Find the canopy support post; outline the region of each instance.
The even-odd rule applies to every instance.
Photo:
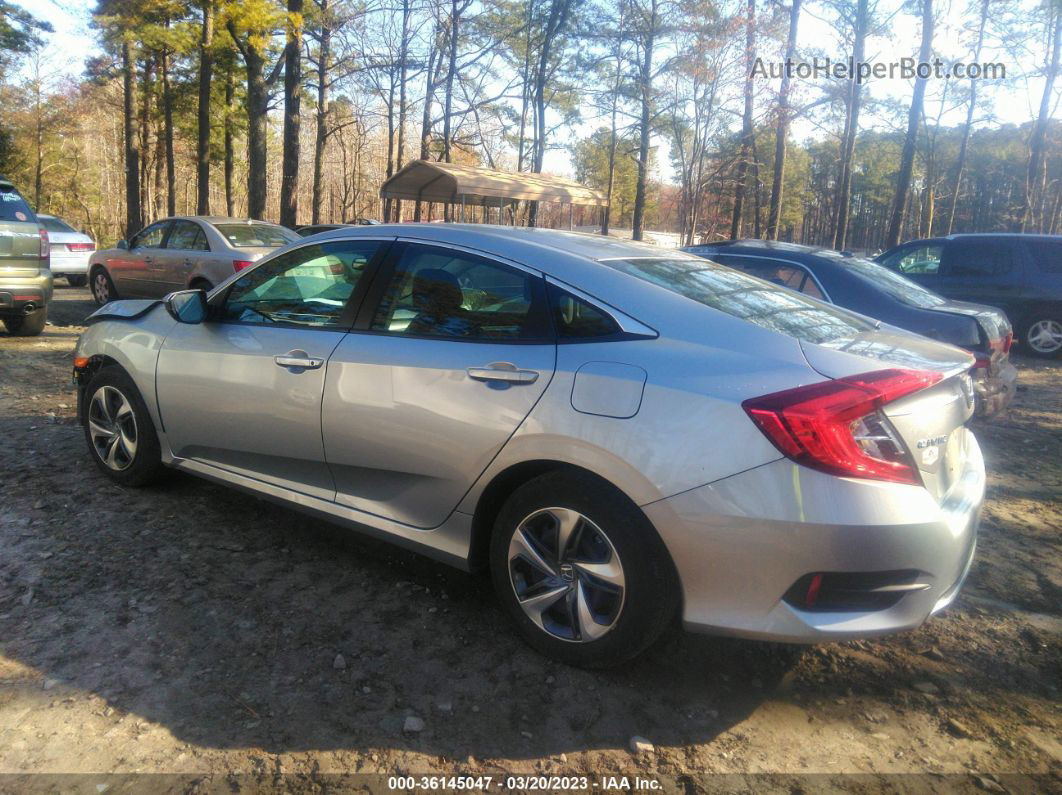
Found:
[[[574,203],[569,203],[569,231],[573,231],[574,227],[573,223],[574,221]]]
[[[462,194],[461,199],[460,220],[461,224],[465,222],[465,218],[466,198],[465,194]]]

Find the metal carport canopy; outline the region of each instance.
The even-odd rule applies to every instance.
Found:
[[[533,200],[595,206],[606,206],[608,202],[603,193],[570,180],[538,173],[510,173],[461,164],[416,160],[410,162],[382,184],[380,191],[381,198],[422,201],[460,203],[462,199],[472,203],[484,203],[488,200]]]

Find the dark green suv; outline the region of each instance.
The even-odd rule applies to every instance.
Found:
[[[10,334],[21,336],[34,336],[40,334],[45,327],[48,303],[52,298],[53,281],[49,266],[49,242],[47,233],[28,204],[12,183],[0,176],[0,318]]]

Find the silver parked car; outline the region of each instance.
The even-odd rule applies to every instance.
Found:
[[[94,300],[101,305],[119,298],[147,297],[159,298],[173,291],[191,287],[209,290],[236,272],[248,267],[277,248],[300,239],[298,234],[282,226],[258,221],[221,217],[175,217],[161,220],[147,227],[128,241],[120,241],[116,248],[96,252],[89,260],[89,276]]]
[[[630,659],[654,641],[677,613],[689,629],[795,642],[848,639],[914,628],[953,600],[972,562],[985,478],[981,452],[966,424],[974,409],[968,352],[905,332],[692,255],[570,232],[461,225],[382,225],[338,230],[287,247],[206,292],[184,290],[159,301],[119,301],[95,312],[75,351],[79,406],[90,454],[104,473],[120,484],[141,486],[171,466],[385,538],[465,569],[489,568],[500,598],[531,645],[570,664],[607,665]]]
[[[80,287],[86,284],[90,256],[97,248],[92,237],[79,231],[60,218],[50,215],[38,214],[37,217],[43,227],[48,231],[50,246],[50,266],[53,276],[65,277],[71,287]]]

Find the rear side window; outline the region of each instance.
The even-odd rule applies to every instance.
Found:
[[[175,221],[166,245],[168,249],[195,251],[209,251],[209,247],[202,229],[199,224],[189,221]]]
[[[1062,241],[1044,240],[1026,240],[1025,244],[1037,269],[1041,272],[1046,273],[1062,274]]]
[[[791,290],[701,258],[643,258],[620,260],[601,260],[604,264],[712,308],[763,327],[807,342],[822,344],[874,329],[874,325],[857,315],[840,308],[811,299]]]
[[[953,240],[946,246],[943,257],[944,272],[948,277],[963,276],[996,276],[1010,273],[1014,268],[1016,250],[1009,241]]]
[[[586,301],[550,283],[548,288],[551,311],[557,336],[563,339],[581,339],[611,336],[620,332],[619,324],[609,314]]]
[[[35,222],[35,215],[23,198],[13,187],[0,185],[0,221],[21,222]]]
[[[807,271],[800,267],[788,263],[759,258],[724,255],[715,254],[711,257],[715,261],[778,285],[797,291],[821,300],[823,296],[815,281]]]

